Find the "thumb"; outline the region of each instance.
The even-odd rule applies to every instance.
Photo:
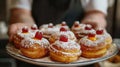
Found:
[[[9,41],[12,41],[13,39],[13,35],[16,34],[18,28],[17,27],[15,24],[13,24],[9,26],[8,34],[9,38]]]

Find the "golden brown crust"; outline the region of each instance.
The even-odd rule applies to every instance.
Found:
[[[97,58],[102,56],[106,54],[107,50],[108,49],[104,48],[100,50],[99,50],[95,52],[96,51],[91,52],[93,51],[82,51],[82,56],[88,58]]]
[[[55,45],[53,45],[51,46],[57,50],[64,52],[73,53],[79,52],[79,50],[74,48],[70,49],[66,49],[59,47]]]
[[[13,42],[14,42],[15,47],[19,49],[21,46],[21,41],[25,38],[18,36],[20,35],[15,34],[13,38],[14,38]]]
[[[50,47],[50,58],[55,61],[63,62],[63,63],[69,63],[77,60],[79,57],[81,53],[80,53],[80,50],[76,49],[73,48],[73,49],[64,49],[64,48],[62,48],[55,45],[51,45],[52,46],[52,48]],[[79,53],[79,54],[76,54],[76,53]],[[68,53],[67,55],[66,53]],[[54,48],[54,49],[51,49]],[[55,50],[56,50],[56,51]],[[65,53],[65,54],[64,54]],[[70,55],[69,55],[70,54]]]
[[[81,50],[84,51],[95,51],[100,50],[107,47],[105,46],[107,45],[101,43],[101,44],[96,45],[98,46],[87,46],[83,44],[79,44],[81,45]]]
[[[96,46],[87,46],[83,44],[81,44],[82,56],[88,58],[97,58],[102,56],[106,54],[107,51],[106,46],[105,44],[101,43]]]
[[[66,56],[62,54],[53,52],[54,51],[50,51],[50,56],[51,60],[57,61],[65,63],[69,63],[75,61],[80,57],[75,55],[73,56]]]
[[[56,41],[55,37],[51,36],[49,39],[49,41],[51,44],[55,42]]]
[[[39,44],[33,44],[32,46],[28,48],[29,47],[25,48],[27,47],[21,47],[20,49],[23,55],[30,58],[40,58],[46,56],[48,52],[48,49],[40,46]]]
[[[107,37],[105,41],[106,43],[106,48],[109,49],[112,44],[112,39],[113,38],[109,37],[108,38]]]

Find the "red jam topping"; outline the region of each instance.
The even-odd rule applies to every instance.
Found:
[[[96,34],[100,35],[103,34],[103,30],[101,29],[102,30],[98,29],[100,30],[96,30]]]
[[[93,41],[97,40],[96,39],[95,35],[96,37],[96,34],[94,33],[89,33],[88,36],[89,39]]]
[[[92,28],[92,26],[88,25],[85,27],[85,30],[91,30]]]
[[[35,35],[35,38],[41,40],[42,38],[42,32],[37,31]]]
[[[68,37],[64,35],[61,35],[60,37],[60,41],[64,42],[68,42]]]
[[[28,32],[28,28],[27,27],[23,27],[22,29],[22,33],[27,33]]]
[[[61,26],[60,31],[67,31],[67,29],[63,27],[62,28]]]
[[[79,27],[79,22],[77,20],[74,24],[74,27]]]
[[[37,28],[38,30],[37,25],[34,25],[30,28],[33,30],[37,30]]]

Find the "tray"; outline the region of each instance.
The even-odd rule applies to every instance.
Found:
[[[6,46],[7,53],[13,57],[19,60],[23,60],[22,61],[37,65],[38,65],[42,66],[40,65],[47,66],[82,66],[92,64],[98,62],[103,61],[110,58],[111,57],[117,54],[118,50],[117,45],[116,44],[112,44],[112,45],[109,49],[105,55],[99,58],[95,58],[87,59],[89,58],[80,57],[77,61],[70,63],[63,63],[57,62],[50,60],[50,57],[49,56],[42,58],[38,59],[34,59],[28,58],[22,55],[20,51],[21,50],[16,49],[12,43],[8,43]]]

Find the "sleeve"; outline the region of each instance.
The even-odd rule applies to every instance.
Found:
[[[108,2],[107,0],[81,0],[82,5],[85,11],[89,11],[96,10],[103,12],[105,14],[107,14]]]
[[[32,0],[12,0],[11,3],[11,8],[20,8],[24,9],[31,10]]]

